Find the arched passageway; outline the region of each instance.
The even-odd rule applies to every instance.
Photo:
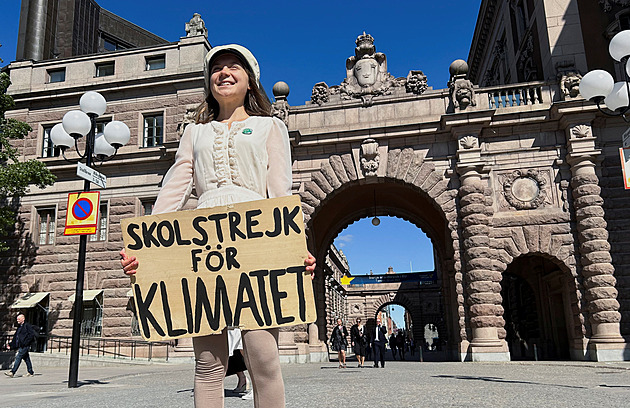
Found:
[[[570,342],[573,337],[573,320],[570,296],[571,279],[553,262],[540,256],[523,256],[514,260],[505,271],[501,282],[505,325],[505,334],[512,360],[570,360]]]
[[[408,310],[414,325],[413,334],[414,339],[424,339],[424,325],[431,324],[439,328],[440,348],[444,359],[454,359],[459,337],[458,299],[454,275],[443,271],[452,270],[452,241],[446,238],[452,235],[442,209],[423,190],[397,180],[375,178],[373,183],[347,183],[328,195],[326,200],[321,202],[315,213],[311,214],[309,224],[309,238],[315,248],[318,261],[325,265],[324,269],[327,276],[315,283],[320,339],[325,341],[331,329],[330,324],[332,317],[326,302],[341,303],[345,310],[348,322],[354,322],[357,316],[363,316],[369,327],[373,327],[377,311],[387,304],[399,304]],[[372,285],[363,285],[358,289],[328,293],[327,288],[334,268],[328,268],[329,252],[334,239],[346,226],[362,218],[376,216],[396,216],[408,221],[422,229],[430,239],[433,246],[435,270],[430,272],[436,277],[432,282],[421,282]],[[338,273],[345,274],[342,267]]]

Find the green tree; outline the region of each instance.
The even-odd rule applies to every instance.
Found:
[[[27,193],[29,185],[35,185],[41,188],[52,185],[56,178],[48,169],[45,164],[35,159],[20,161],[19,152],[12,144],[11,140],[22,139],[33,129],[27,124],[11,118],[5,118],[5,112],[15,106],[12,96],[5,94],[11,82],[8,74],[4,72],[0,74],[0,236],[6,236],[12,234],[15,227],[19,199]],[[6,242],[0,240],[0,252],[8,249]]]

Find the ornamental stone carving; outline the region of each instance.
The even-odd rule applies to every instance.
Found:
[[[565,70],[567,71],[558,72],[559,83],[562,94],[561,95],[564,101],[572,98],[576,98],[579,94],[579,85],[582,77],[577,71],[573,70]]]
[[[273,85],[272,91],[274,95],[275,101],[272,105],[272,116],[276,117],[283,121],[287,127],[288,126],[289,108],[290,107],[286,99],[287,99],[289,92],[289,85],[282,81],[280,81]]]
[[[340,93],[342,98],[347,100],[355,98],[361,99],[364,106],[372,106],[372,97],[389,93],[389,88],[392,86],[393,76],[387,72],[387,64],[385,54],[375,52],[374,38],[365,32],[356,39],[355,55],[348,58],[346,62],[346,70],[347,76],[341,85]]]
[[[513,207],[518,210],[526,210],[535,209],[544,204],[547,198],[546,186],[547,181],[542,172],[532,169],[526,171],[516,170],[508,174],[503,181],[503,194],[507,202]]]
[[[361,145],[360,154],[360,158],[361,168],[362,172],[365,177],[376,176],[377,174],[380,159],[379,158],[378,142],[373,139],[365,139]]]
[[[185,30],[187,34],[186,37],[191,37],[201,35],[208,37],[208,31],[205,26],[205,22],[201,19],[201,15],[198,13],[194,13],[193,17],[185,26]]]
[[[451,78],[448,84],[451,100],[455,109],[464,110],[470,105],[472,106],[476,106],[475,93],[473,83],[467,78],[468,66],[466,62],[462,60],[456,60],[449,67]]]
[[[328,85],[324,82],[320,82],[315,84],[312,90],[311,101],[314,104],[322,105],[329,101],[330,92]]]
[[[196,123],[195,122],[195,117],[196,107],[187,107],[184,115],[182,121],[178,124],[177,129],[177,133],[180,138],[181,138],[187,125]]]
[[[611,3],[615,4],[619,4],[620,6],[625,7],[630,6],[630,0],[599,0],[599,2],[605,12],[607,12],[611,11],[613,6]]]
[[[408,74],[406,80],[405,87],[407,92],[419,95],[423,93],[427,90],[428,86],[427,81],[427,77],[422,71],[418,70],[411,70]]]
[[[476,148],[478,147],[478,139],[476,136],[472,135],[467,135],[462,137],[459,141],[460,146],[461,148],[466,150]]]
[[[581,138],[592,137],[592,130],[590,125],[586,124],[578,124],[580,125],[576,125],[571,128],[571,137],[580,139]]]

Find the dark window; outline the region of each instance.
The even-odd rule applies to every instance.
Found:
[[[48,157],[57,157],[61,155],[61,151],[59,147],[54,146],[50,137],[50,133],[53,126],[51,125],[45,125],[43,128],[43,143],[42,147],[41,156],[45,158]]]
[[[153,211],[154,203],[155,205],[155,201],[154,199],[152,200],[144,200],[142,201],[141,216],[151,215]]]
[[[105,62],[107,63],[102,63],[96,64],[96,77],[101,77],[114,75],[114,62]]]
[[[114,51],[123,49],[130,48],[130,46],[119,41],[113,38],[102,36],[103,42],[103,47],[105,51]]]
[[[156,114],[152,115],[144,115],[144,128],[143,147],[150,147],[161,146],[163,143],[163,114]]]
[[[97,224],[97,228],[96,233],[89,236],[90,241],[107,241],[108,216],[108,209],[107,202],[101,202],[99,210],[99,218]]]
[[[38,245],[50,245],[54,244],[55,238],[55,208],[48,208],[46,209],[40,209],[37,211],[38,217],[38,230],[39,234]]]
[[[111,120],[111,118],[107,118],[105,119],[100,119],[96,121],[96,134],[102,133],[104,132],[104,128],[108,122],[109,123]]]
[[[102,294],[100,294],[93,299],[95,300],[84,301],[83,306],[83,310],[81,324],[81,337],[99,337],[102,333],[102,319],[103,315]]]
[[[160,56],[146,57],[146,70],[153,70],[164,69],[165,67],[165,57],[166,56],[162,55]]]
[[[48,82],[51,83],[60,82],[64,82],[65,80],[65,75],[66,71],[64,67],[60,69],[52,69],[47,71],[48,73]]]

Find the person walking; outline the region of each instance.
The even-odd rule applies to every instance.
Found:
[[[396,360],[397,347],[397,343],[396,336],[394,332],[393,331],[389,338],[389,344],[391,352],[392,352],[393,360]]]
[[[367,343],[367,334],[364,326],[363,326],[361,318],[356,318],[356,324],[351,327],[351,341],[353,349],[358,361],[358,367],[363,369],[365,360]]]
[[[405,360],[405,340],[402,329],[401,331],[400,329],[396,337],[396,344],[398,348],[398,350],[399,356],[401,360]]]
[[[339,368],[346,368],[346,352],[348,344],[348,333],[346,327],[344,326],[341,318],[337,318],[337,323],[331,335],[333,350],[337,350],[338,354]]]
[[[34,375],[32,364],[29,354],[31,346],[36,341],[36,335],[35,331],[31,325],[25,321],[25,317],[23,314],[19,314],[16,319],[18,326],[18,328],[15,333],[12,340],[8,345],[11,350],[18,350],[15,359],[13,367],[9,372],[5,372],[6,376],[13,378],[18,370],[23,359],[26,364],[27,370],[26,378]]]
[[[197,209],[206,208],[292,195],[292,164],[288,130],[282,121],[271,116],[271,106],[260,83],[260,67],[254,55],[245,47],[234,44],[213,47],[206,55],[204,61],[205,98],[195,112],[195,123],[186,127],[179,144],[174,163],[165,176],[152,213],[161,214],[182,210],[194,187],[198,198]],[[285,391],[281,371],[278,347],[279,328],[242,331],[244,357],[253,385],[255,407],[280,408],[285,407]],[[228,360],[227,329],[218,334],[193,338],[195,361],[194,407],[224,407],[223,381]],[[138,267],[137,257],[127,255],[124,250],[120,251],[122,268],[127,275],[134,275]],[[315,258],[309,253],[304,265],[313,278]]]
[[[378,365],[379,360],[383,369],[385,364],[384,360],[385,350],[385,346],[387,342],[387,332],[385,327],[381,326],[381,318],[377,316],[376,323],[376,327],[373,332],[373,336],[372,347],[374,354],[374,367],[377,369]]]

